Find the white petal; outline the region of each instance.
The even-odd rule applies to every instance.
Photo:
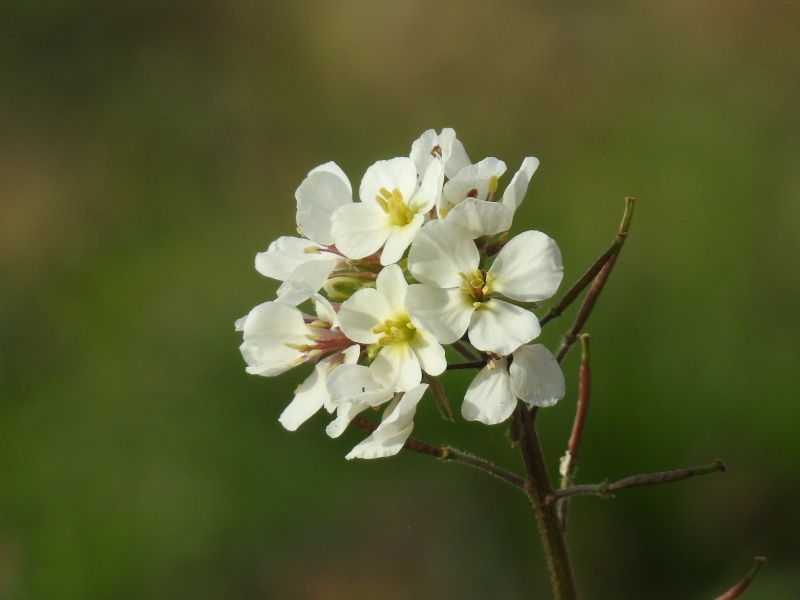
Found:
[[[375,197],[379,195],[382,188],[390,192],[396,189],[400,192],[405,202],[409,201],[417,187],[417,176],[414,161],[407,157],[399,157],[388,160],[379,161],[368,168],[361,182],[359,194],[363,203],[376,206]]]
[[[307,262],[321,259],[330,260],[330,255],[317,252],[307,252],[307,249],[317,250],[321,247],[307,239],[288,236],[281,236],[270,244],[267,251],[256,254],[255,265],[256,270],[263,275],[281,281],[285,281],[297,267]]]
[[[499,178],[506,170],[506,165],[501,160],[490,157],[482,160],[459,171],[457,175],[451,179],[444,185],[443,192],[444,199],[448,205],[442,206],[446,210],[462,201],[468,197],[475,197],[482,200],[487,199],[490,184],[494,178]]]
[[[417,214],[412,217],[412,221],[404,226],[394,226],[389,234],[388,238],[385,243],[380,259],[382,265],[388,265],[393,264],[399,261],[417,233],[421,228],[425,219],[422,214]]]
[[[410,158],[414,161],[417,171],[420,176],[425,173],[429,165],[434,158],[433,152],[438,143],[438,137],[434,129],[429,129],[422,134],[419,138],[412,143],[410,154]]]
[[[317,364],[309,377],[299,386],[295,392],[294,398],[279,417],[279,421],[288,431],[294,431],[303,423],[316,413],[328,400],[326,381],[332,362],[338,362],[338,357],[330,356],[322,360]]]
[[[352,203],[351,193],[347,180],[343,181],[339,175],[325,170],[318,170],[311,173],[301,184],[296,191],[295,195],[297,202],[296,222],[300,230],[305,236],[319,244],[327,246],[333,244],[333,237],[331,233],[331,217],[334,211],[341,206]]]
[[[393,228],[388,215],[373,202],[372,204],[356,203],[341,206],[333,213],[331,231],[336,246],[347,258],[358,259],[363,258],[377,252],[385,242]]]
[[[500,251],[489,271],[493,276],[492,291],[501,293],[512,299],[528,302],[540,301],[551,297],[555,294],[563,276],[563,270],[560,251],[555,241],[539,231],[526,231],[511,239]]]
[[[408,262],[408,269],[416,279],[423,283],[442,288],[454,288],[462,285],[463,280],[459,273],[471,274],[479,265],[480,255],[469,233],[458,225],[444,220],[433,220],[426,224],[416,235],[409,251]]]
[[[378,383],[395,391],[407,391],[420,383],[422,374],[420,365],[418,360],[407,343],[394,343],[383,347],[370,366],[373,376]]]
[[[323,321],[330,324],[335,327],[338,327],[338,313],[336,312],[328,299],[319,294],[314,294],[313,297],[315,311],[318,317]]]
[[[526,193],[530,181],[532,177],[539,165],[539,160],[534,157],[526,157],[520,168],[515,174],[504,192],[502,200],[503,204],[514,211],[519,207]]]
[[[513,218],[513,210],[499,202],[491,202],[471,198],[467,198],[452,209],[446,216],[446,221],[456,223],[469,232],[470,237],[474,239],[487,235],[493,235],[510,229]]]
[[[442,163],[439,159],[434,159],[429,165],[424,174],[419,188],[411,199],[407,202],[411,210],[417,214],[426,214],[437,202],[442,191],[444,173],[444,169]]]
[[[346,459],[359,458],[370,459],[391,456],[397,454],[401,449],[413,430],[413,419],[418,403],[428,386],[425,384],[421,384],[404,394],[397,403],[390,404],[382,422],[374,432],[346,455]]]
[[[286,343],[303,344],[309,342],[306,337],[307,329],[301,312],[293,306],[280,302],[269,302],[256,306],[239,324],[243,332],[243,342],[239,349],[248,365],[246,372],[266,376],[278,375],[290,369],[293,362],[302,357],[300,352],[285,345]]]
[[[423,371],[431,375],[438,375],[445,371],[447,364],[444,348],[437,341],[432,334],[422,329],[417,329],[414,336],[409,344],[419,363]]]
[[[461,170],[467,167],[471,164],[467,154],[461,141],[456,138],[456,132],[451,128],[444,128],[438,136],[440,146],[442,150],[442,159],[445,165],[445,174],[449,179],[453,179]]]
[[[423,284],[416,284],[409,287],[406,297],[406,306],[410,317],[415,326],[429,332],[442,344],[450,344],[461,338],[468,328],[471,316],[474,309],[471,299],[457,288],[452,288],[446,290]]]
[[[390,400],[394,397],[394,392],[379,385],[374,379],[369,368],[363,365],[345,364],[336,368],[329,376],[327,382],[328,392],[332,401],[336,405],[337,417],[326,427],[326,433],[331,437],[337,437],[341,435],[352,420],[357,414],[373,406],[377,406]]]
[[[330,257],[323,260],[310,260],[297,266],[295,270],[290,273],[278,289],[276,294],[279,300],[296,306],[310,297],[324,285],[330,275],[337,267],[341,261],[328,254],[322,256]]]
[[[389,400],[394,396],[394,392],[381,385],[375,380],[369,367],[356,364],[343,364],[334,369],[327,378],[327,390],[332,404],[337,406],[344,403],[365,403],[370,406],[377,406]]]
[[[539,335],[541,329],[537,317],[532,313],[522,308],[497,299],[490,299],[473,312],[469,328],[469,339],[473,346],[477,349],[503,355],[509,355],[521,345],[530,341]]]
[[[384,301],[391,309],[389,312],[383,313],[381,320],[388,319],[397,319],[402,320],[406,318],[405,299],[409,285],[406,281],[401,268],[397,265],[387,265],[378,275],[376,281],[376,288]]]
[[[504,359],[493,361],[478,373],[468,388],[462,406],[462,415],[466,420],[479,421],[489,425],[501,423],[510,417],[516,406],[516,398],[512,391],[510,377],[506,367],[508,362]]]
[[[347,402],[337,405],[336,412],[336,417],[326,428],[326,434],[333,438],[339,437],[346,429],[349,424],[356,415],[370,407],[370,403],[360,402]]]
[[[372,344],[377,342],[379,335],[371,331],[372,327],[384,321],[392,312],[392,307],[379,293],[377,289],[371,288],[366,288],[358,291],[341,305],[339,313],[339,329],[350,339],[361,344]]]
[[[552,406],[565,395],[565,379],[560,366],[550,351],[540,343],[535,345],[523,345],[513,353],[513,361],[509,371],[512,385],[515,395],[530,405],[543,407]]]
[[[342,169],[334,162],[330,161],[312,169],[308,174],[308,177],[318,172],[328,172],[334,174],[342,180],[348,189],[348,197],[352,197],[352,188],[349,179]]]

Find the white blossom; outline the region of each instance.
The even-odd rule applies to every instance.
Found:
[[[505,163],[495,158],[487,158],[463,169],[452,179],[444,185],[438,208],[439,217],[454,221],[469,231],[473,239],[486,235],[493,235],[510,229],[514,214],[521,203],[527,190],[529,183],[539,163],[537,158],[527,157],[513,177],[499,201],[491,201],[498,187],[498,180],[506,170]]]
[[[529,406],[549,407],[565,396],[565,382],[563,373],[555,358],[546,347],[540,344],[521,346],[511,354],[512,360],[510,368],[506,357],[492,358],[476,376],[468,388],[462,406],[462,415],[466,420],[479,421],[489,425],[503,422],[511,416],[519,399]]]
[[[331,230],[337,249],[350,259],[366,258],[382,249],[380,259],[381,265],[389,265],[397,262],[403,255],[414,236],[424,223],[428,213],[435,204],[442,188],[443,168],[440,160],[432,160],[418,185],[415,163],[408,157],[399,157],[386,161],[379,161],[369,167],[362,180],[359,192],[361,202],[343,205],[333,213]]]
[[[451,180],[459,171],[471,164],[463,145],[457,138],[455,131],[451,128],[445,128],[437,135],[434,129],[426,130],[418,139],[414,141],[411,148],[410,157],[415,163],[420,178],[424,174],[432,161],[440,159],[444,167],[444,176]]]
[[[395,392],[377,382],[369,368],[359,365],[343,365],[332,374],[328,381],[329,392],[337,412],[337,418],[327,427],[326,432],[332,437],[339,437],[357,414],[369,408],[375,408],[388,402],[379,425],[370,435],[346,455],[346,459],[359,458],[376,458],[390,456],[399,453],[413,428],[413,420],[418,402],[429,385],[421,384],[415,386],[407,392]]]
[[[264,376],[275,376],[303,363],[316,363],[313,373],[296,389],[294,399],[278,419],[288,430],[293,430],[324,406],[331,412],[333,408],[326,387],[327,376],[336,367],[344,363],[356,363],[360,349],[338,330],[338,318],[331,304],[321,296],[315,295],[316,318],[302,313],[296,306],[280,301],[267,302],[256,306],[248,315],[236,321],[236,329],[243,332],[243,341],[240,350],[247,364],[247,372]]]
[[[333,212],[338,208],[352,203],[352,190],[349,180],[337,164],[329,162],[312,169],[294,194],[297,201],[296,221],[300,232],[304,237],[282,236],[272,243],[265,252],[257,253],[255,269],[263,275],[284,282],[277,291],[278,298],[291,304],[298,304],[304,300],[303,290],[308,289],[315,293],[323,286],[333,271],[343,266],[345,262],[332,246],[334,241],[331,232],[331,220]]]
[[[470,234],[459,225],[443,220],[429,222],[420,232],[409,251],[408,269],[420,283],[409,287],[406,303],[414,325],[429,330],[441,344],[453,343],[468,332],[470,343],[477,349],[505,356],[539,335],[540,329],[537,317],[531,312],[509,301],[535,302],[550,298],[559,287],[563,272],[559,250],[555,242],[539,231],[526,231],[512,238],[497,255],[488,271],[480,268],[480,254]]]
[[[382,385],[397,391],[407,391],[420,383],[422,370],[431,375],[438,375],[444,371],[446,364],[444,349],[429,332],[414,325],[411,321],[405,307],[408,285],[399,266],[391,265],[384,268],[378,275],[375,288],[365,288],[358,291],[341,305],[339,316],[340,328],[347,337],[358,343],[375,346],[378,351],[370,367],[376,380]]]

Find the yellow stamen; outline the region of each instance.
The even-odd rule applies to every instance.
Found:
[[[397,343],[407,343],[414,337],[416,329],[414,325],[406,318],[404,319],[388,319],[381,323],[372,327],[371,332],[377,334],[384,334],[375,342],[380,346],[386,346]]]
[[[407,204],[404,202],[403,197],[397,187],[390,192],[386,188],[381,188],[378,195],[374,196],[376,201],[383,211],[389,215],[393,224],[399,226],[403,226],[407,225],[412,221],[414,214]]]

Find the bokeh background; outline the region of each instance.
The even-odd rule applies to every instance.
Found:
[[[294,191],[310,168],[335,159],[356,183],[372,161],[404,154],[425,129],[454,126],[472,158],[500,156],[513,172],[527,154],[542,160],[514,229],[541,229],[559,241],[570,282],[607,246],[620,220],[624,195],[638,197],[632,234],[587,329],[592,334],[594,390],[579,479],[585,483],[726,460],[729,473],[620,494],[616,499],[578,498],[571,509],[570,535],[579,585],[586,599],[715,597],[741,577],[757,554],[771,559],[746,598],[778,600],[800,598],[798,343],[800,184],[800,6],[792,0],[559,2],[493,1],[109,2],[3,2],[0,20],[0,597],[18,599],[269,599],[546,598],[548,586],[533,517],[523,495],[480,473],[413,454],[372,462],[345,462],[343,455],[364,436],[355,430],[334,441],[324,435],[324,414],[290,434],[276,420],[305,370],[274,379],[246,376],[233,321],[272,296],[276,285],[253,270],[254,254],[294,228]],[[500,427],[441,422],[428,405],[418,415],[415,436],[481,453],[517,471],[521,468]],[[554,472],[574,414],[576,352],[564,362],[570,396],[540,415],[539,425],[549,464]],[[553,346],[574,312],[545,329],[543,340]],[[456,410],[466,380],[447,375]]]

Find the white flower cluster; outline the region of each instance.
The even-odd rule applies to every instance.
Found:
[[[427,388],[422,375],[438,376],[448,367],[443,345],[458,344],[478,351],[486,362],[469,387],[461,407],[463,418],[496,425],[510,417],[519,399],[530,406],[550,406],[564,395],[564,377],[553,355],[541,344],[528,344],[540,334],[539,321],[530,309],[556,292],[562,278],[561,256],[556,243],[540,231],[527,231],[507,240],[513,216],[539,163],[535,157],[526,158],[499,199],[495,195],[506,164],[493,157],[472,164],[452,128],[438,133],[430,129],[412,144],[410,155],[377,162],[367,169],[359,188],[359,202],[354,202],[350,180],[333,161],[314,168],[296,190],[298,237],[281,237],[256,256],[256,269],[265,276],[281,281],[276,300],[261,304],[235,323],[244,336],[241,349],[250,373],[273,377],[303,363],[314,363],[314,372],[296,389],[294,399],[279,417],[283,426],[292,431],[322,408],[337,415],[326,431],[332,438],[341,434],[356,415],[367,408],[387,404],[379,427],[346,457],[373,458],[397,454],[411,433],[416,407]],[[310,300],[316,315],[305,314],[300,307]]]

